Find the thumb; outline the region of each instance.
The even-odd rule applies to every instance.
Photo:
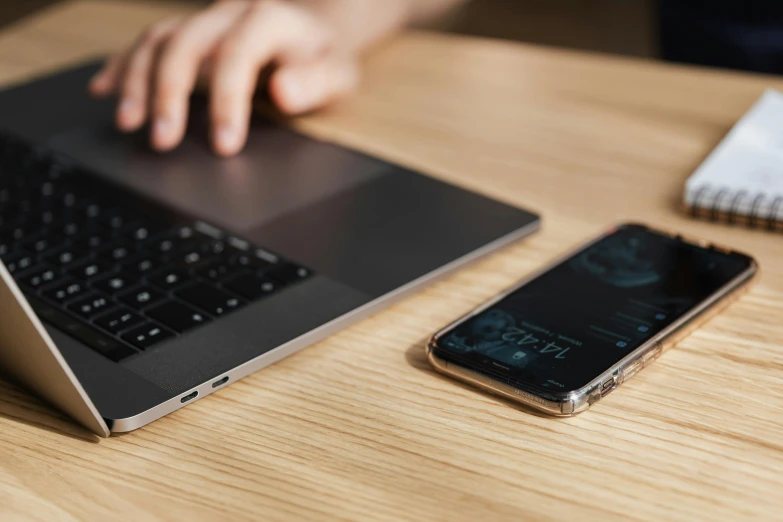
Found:
[[[354,91],[358,85],[360,73],[358,64],[355,60],[342,57],[326,57],[311,62],[283,65],[273,74],[269,84],[269,90],[272,101],[282,111],[291,115],[304,113],[326,105]]]

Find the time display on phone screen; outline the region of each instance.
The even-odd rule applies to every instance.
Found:
[[[505,372],[506,377],[545,389],[571,391],[582,387],[749,268],[750,260],[745,256],[704,248],[636,226],[624,226],[533,280],[491,307],[462,323],[439,338],[438,348],[474,365]]]

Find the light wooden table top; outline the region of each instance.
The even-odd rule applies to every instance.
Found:
[[[152,519],[197,520],[281,519],[428,520],[781,520],[783,499],[783,236],[688,220],[677,209],[685,179],[767,86],[783,87],[783,80],[587,55],[514,44],[413,33],[393,42],[370,60],[362,93],[339,107],[297,123],[305,129],[543,214],[545,227],[538,234],[368,320],[136,432],[101,441],[15,387],[0,382],[0,518],[45,520]],[[556,420],[535,416],[434,374],[425,361],[423,345],[431,333],[567,249],[620,220],[638,220],[719,241],[758,256],[763,272],[752,291],[591,411],[574,419]],[[141,4],[83,1],[58,7],[0,33],[0,82],[7,84],[117,47],[173,8]]]

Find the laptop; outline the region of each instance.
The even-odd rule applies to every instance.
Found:
[[[163,155],[148,149],[145,134],[121,135],[113,129],[113,104],[89,98],[84,87],[99,64],[88,63],[0,92],[0,294],[0,367],[7,376],[23,384],[100,436],[133,430],[206,396],[345,327],[471,262],[537,230],[538,216],[364,154],[301,135],[281,125],[259,118],[253,123],[246,150],[237,157],[222,160],[211,153],[207,141],[207,106],[195,97],[187,139],[176,151]]]

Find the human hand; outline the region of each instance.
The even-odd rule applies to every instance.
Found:
[[[149,121],[152,147],[162,151],[172,150],[181,142],[185,134],[190,96],[201,77],[209,84],[211,139],[216,153],[227,156],[239,152],[246,142],[253,98],[262,71],[268,66],[273,68],[267,84],[271,100],[282,111],[289,114],[299,114],[322,106],[352,91],[358,83],[359,71],[356,53],[340,47],[334,29],[327,19],[304,3],[279,0],[223,0],[192,16],[162,21],[152,26],[129,48],[112,57],[90,83],[89,88],[94,95],[102,97],[117,93],[119,98],[115,121],[121,130],[129,132],[137,130]]]

